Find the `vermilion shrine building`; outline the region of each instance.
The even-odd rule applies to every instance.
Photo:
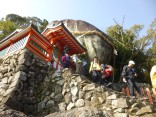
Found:
[[[63,23],[60,24],[54,27],[50,27],[45,29],[42,33],[42,34],[36,30],[33,24],[30,25],[30,26],[23,30],[16,30],[11,34],[5,38],[1,41],[0,42],[0,58],[2,58],[2,57],[13,53],[18,50],[22,48],[26,48],[33,52],[36,55],[43,60],[47,62],[49,62],[53,59],[55,60],[53,64],[53,66],[57,69],[61,69],[61,58],[64,52],[65,47],[68,47],[69,49],[68,55],[79,54],[85,52],[86,50],[75,38],[64,25]]]

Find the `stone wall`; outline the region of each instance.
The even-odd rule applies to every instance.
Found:
[[[62,96],[61,92],[62,90],[62,86],[64,82],[60,76],[59,72],[53,73],[54,70],[28,50],[27,49],[23,49],[11,55],[6,57],[0,60],[0,99],[0,103],[1,105],[5,104],[13,109],[24,112],[25,114],[29,115],[42,116],[57,111],[59,111],[58,105],[62,100]]]
[[[114,91],[112,89],[93,83],[87,78],[83,76],[75,75],[69,70],[66,70],[62,75],[62,76],[65,81],[62,92],[65,102],[61,103],[62,107],[62,108],[59,109],[63,111],[60,115],[60,113],[55,113],[51,115],[46,116],[49,117],[57,116],[62,117],[96,117],[138,117],[142,116],[144,117],[149,116],[147,117],[152,117],[156,115],[155,110],[155,109],[151,107],[147,99],[138,97],[136,98],[123,95],[123,93]]]

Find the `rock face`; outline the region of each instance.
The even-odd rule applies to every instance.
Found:
[[[4,104],[1,108],[0,106],[0,117],[29,117],[26,115],[22,112],[14,110],[5,105]]]
[[[104,33],[94,26],[86,22],[79,20],[62,20],[60,21],[54,21],[47,26],[47,27],[54,26],[60,23],[61,22],[63,22],[65,25],[81,44],[82,45],[88,50],[88,55],[90,59],[90,60],[95,56],[97,56],[101,63],[109,63],[113,54],[113,48],[114,48],[112,43],[112,39],[109,37]]]

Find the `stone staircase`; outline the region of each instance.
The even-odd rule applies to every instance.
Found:
[[[89,117],[117,117],[152,117],[156,116],[155,109],[155,107],[152,108],[149,102],[144,100],[147,100],[147,98],[143,98],[133,97],[127,96],[121,92],[119,92],[115,91],[110,88],[91,82],[89,79],[83,76],[75,75],[73,73],[71,70],[65,70],[62,75],[62,77],[65,81],[62,92],[64,99],[65,102],[60,103],[63,105],[61,111],[61,113],[54,113],[46,117],[50,117],[56,116],[61,117]]]

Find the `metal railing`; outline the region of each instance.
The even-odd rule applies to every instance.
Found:
[[[6,54],[9,54],[15,52],[15,51],[20,49],[21,48],[25,46],[25,43],[28,38],[28,36],[27,36],[22,39],[18,41],[11,45],[10,46],[10,47]]]

